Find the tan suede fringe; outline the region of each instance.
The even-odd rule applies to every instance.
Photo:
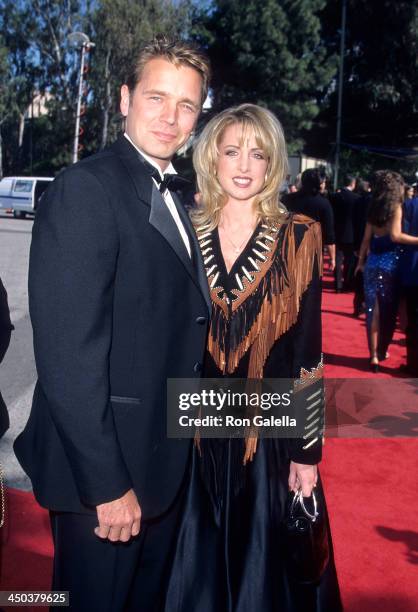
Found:
[[[320,275],[322,271],[322,242],[320,224],[309,222],[300,215],[286,226],[281,250],[284,266],[284,273],[279,274],[271,269],[271,275],[265,275],[272,265],[276,249],[272,248],[272,257],[265,262],[261,283],[271,283],[276,289],[270,301],[266,285],[265,297],[258,315],[248,333],[234,350],[230,351],[226,363],[226,355],[220,347],[220,339],[209,333],[208,349],[219,369],[230,375],[235,369],[246,352],[250,349],[248,379],[259,379],[263,378],[263,369],[268,356],[275,342],[297,322],[301,300],[312,279],[315,262],[317,260]],[[246,438],[246,448],[244,456],[244,464],[253,459],[257,446],[257,431],[254,427]],[[299,247],[296,249],[294,226],[297,222],[305,223],[307,227]],[[245,301],[238,300],[239,304],[232,306],[232,318],[238,308],[245,308]],[[213,308],[221,308],[225,317],[225,307],[217,304],[217,299]],[[243,280],[245,294],[250,288],[249,284]],[[250,287],[254,293],[255,287]]]

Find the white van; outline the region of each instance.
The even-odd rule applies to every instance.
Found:
[[[0,209],[12,210],[15,218],[24,218],[27,213],[34,214],[42,195],[50,183],[55,179],[47,177],[5,177],[0,182]]]

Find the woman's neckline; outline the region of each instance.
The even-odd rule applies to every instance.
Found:
[[[219,252],[220,260],[221,265],[227,277],[230,278],[237,264],[246,253],[248,246],[254,239],[256,235],[260,230],[261,221],[258,221],[253,231],[246,242],[241,251],[237,256],[231,266],[229,270],[228,270],[222,249],[218,226],[214,229],[215,233]]]

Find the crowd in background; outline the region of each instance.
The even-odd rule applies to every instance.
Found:
[[[379,363],[389,357],[388,348],[393,335],[400,303],[405,301],[407,318],[406,328],[407,362],[402,368],[412,376],[418,376],[418,186],[407,185],[398,173],[386,170],[376,172],[370,182],[351,175],[344,177],[343,187],[334,193],[330,191],[326,172],[323,167],[306,169],[292,184],[289,180],[282,195],[282,200],[289,210],[306,215],[320,222],[322,230],[323,243],[329,253],[329,265],[334,275],[335,292],[353,292],[353,316],[358,317],[365,312],[370,356],[370,368],[376,373],[379,368]]]

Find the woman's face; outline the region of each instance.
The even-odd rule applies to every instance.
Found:
[[[228,201],[249,201],[262,191],[265,183],[265,177],[268,165],[267,157],[257,144],[253,130],[248,130],[244,140],[242,136],[242,125],[234,124],[225,129],[218,147],[219,155],[216,169],[218,181],[228,197]]]
[[[413,198],[414,191],[412,187],[411,187],[407,189],[406,188],[405,193],[406,199],[409,199]]]

